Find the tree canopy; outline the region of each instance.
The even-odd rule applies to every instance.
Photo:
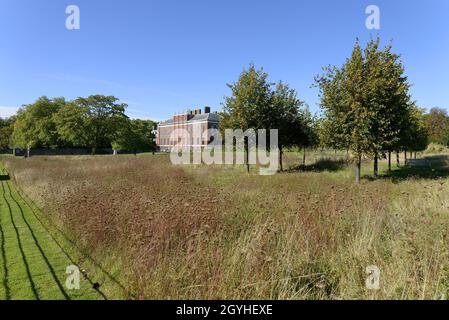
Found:
[[[15,117],[11,117],[9,118],[0,118],[0,150],[5,150],[10,148],[11,142],[11,138],[13,130],[13,126],[15,119]]]
[[[12,139],[14,147],[26,148],[37,147],[56,147],[60,142],[53,116],[65,105],[65,98],[58,98],[50,99],[45,96],[39,98],[35,103],[24,106],[17,112]]]
[[[138,151],[154,151],[156,147],[154,136],[152,132],[154,127],[155,127],[156,123],[150,120],[144,120],[137,119],[128,121],[119,131],[115,139],[112,143],[112,147],[116,150],[125,150],[132,151],[135,153]]]
[[[17,113],[13,125],[9,126],[12,133],[12,139],[11,143],[1,140],[2,146],[7,144],[12,147],[28,149],[38,147],[46,148],[69,147],[80,147],[91,148],[93,154],[96,149],[102,147],[110,148],[114,144],[124,146],[134,151],[146,151],[154,147],[154,137],[152,137],[152,128],[154,123],[150,121],[130,120],[125,113],[127,105],[119,102],[117,98],[112,96],[94,95],[86,98],[78,98],[72,101],[67,101],[63,98],[50,99],[44,96],[32,104],[23,106]],[[7,129],[1,128],[2,131]]]
[[[306,146],[310,144],[312,140],[308,135],[311,131],[307,126],[310,125],[309,113],[305,107],[305,103],[298,99],[296,91],[287,84],[280,82],[276,84],[268,81],[268,74],[261,69],[256,69],[255,65],[250,65],[248,69],[242,72],[237,82],[227,85],[231,90],[231,95],[225,98],[220,124],[221,130],[230,129],[240,129],[244,130],[251,129],[257,130],[264,129],[268,132],[272,129],[277,129],[279,136],[279,146],[282,166],[282,149],[285,147],[296,146]]]
[[[71,102],[67,109],[66,107],[54,116],[58,125],[58,131],[63,139],[75,146],[89,146],[94,154],[97,148],[102,147],[111,146],[111,143],[117,138],[119,131],[122,127],[126,126],[129,119],[125,114],[126,104],[118,103],[118,99],[112,96],[93,95],[86,98],[79,98]]]
[[[362,157],[373,157],[375,161],[375,174],[377,174],[377,161],[380,157],[384,157],[387,151],[397,149],[404,140],[404,136],[413,133],[406,128],[411,122],[413,104],[409,94],[410,85],[406,76],[404,67],[398,55],[393,53],[391,45],[381,49],[379,39],[370,41],[364,49],[357,40],[351,56],[342,67],[324,67],[324,75],[316,78],[316,82],[320,89],[321,106],[324,112],[320,134],[326,142],[335,147],[351,149],[357,165],[356,180],[360,181],[360,167]],[[419,132],[414,130],[413,134]]]
[[[449,146],[449,118],[447,110],[440,108],[432,108],[429,113],[425,116],[426,124],[428,128],[429,136],[429,141],[431,142]]]

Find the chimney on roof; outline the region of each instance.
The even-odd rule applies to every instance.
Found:
[[[211,112],[211,108],[207,106],[204,108],[204,110],[205,114],[209,114]]]

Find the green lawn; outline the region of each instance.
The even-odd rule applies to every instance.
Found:
[[[80,290],[68,290],[65,284],[67,278],[66,267],[74,264],[65,247],[55,240],[41,221],[36,211],[14,186],[5,170],[0,163],[0,292],[0,299],[4,300],[75,299],[101,299],[100,293],[93,289],[92,282],[81,275]]]

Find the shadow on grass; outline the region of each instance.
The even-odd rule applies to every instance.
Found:
[[[381,179],[390,179],[394,182],[398,182],[410,179],[437,180],[443,178],[449,177],[449,156],[445,155],[441,155],[437,156],[430,156],[422,158],[430,162],[430,166],[427,167],[423,166],[410,167],[408,166],[402,166],[387,173],[378,177]],[[365,176],[364,178],[368,180],[374,180],[373,176]]]
[[[10,180],[10,176],[8,175],[0,175],[0,181],[6,181]]]
[[[25,253],[22,239],[21,234],[15,220],[12,208],[10,203],[6,196],[5,185],[3,182],[1,182],[2,192],[4,202],[8,209],[12,225],[16,235],[17,244],[21,255],[23,264],[25,268],[27,279],[28,279],[30,288],[36,300],[40,300],[36,285],[31,273],[30,265],[27,257]]]
[[[41,245],[35,234],[34,230],[29,223],[25,216],[24,211],[20,203],[16,200],[11,191],[11,186],[7,183],[9,197],[12,199],[16,206],[19,210],[21,214],[23,222],[25,223],[32,237],[35,246],[36,246],[45,262],[52,277],[62,294],[66,300],[71,300],[70,296],[67,293],[64,287],[58,277],[53,266],[50,262]]]
[[[298,171],[305,172],[322,172],[329,171],[333,172],[342,170],[346,169],[348,165],[347,161],[343,159],[339,159],[337,160],[328,158],[324,158],[319,160],[313,164],[304,166],[302,165],[294,166],[296,167],[292,167],[287,171],[290,172],[294,172]]]

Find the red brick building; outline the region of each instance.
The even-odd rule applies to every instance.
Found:
[[[204,147],[208,145],[210,141],[207,141],[208,131],[209,129],[219,129],[219,117],[217,113],[211,113],[210,107],[204,107],[204,114],[201,109],[192,110],[185,113],[184,114],[174,115],[172,119],[159,123],[157,130],[157,134],[156,141],[157,145],[161,151],[169,151],[176,145],[181,145],[187,147]],[[175,129],[183,129],[176,133]]]

